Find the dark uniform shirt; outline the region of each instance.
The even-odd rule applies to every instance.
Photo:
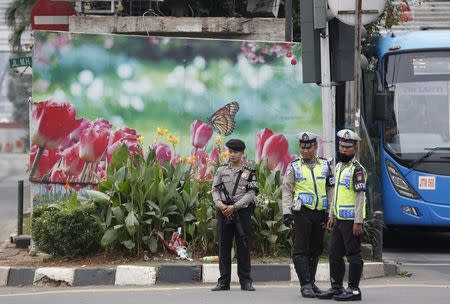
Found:
[[[258,190],[255,170],[251,169],[245,165],[239,168],[233,168],[230,163],[219,167],[214,177],[212,187],[212,195],[216,206],[219,206],[221,202],[225,202],[226,199],[224,194],[215,187],[216,186],[223,182],[226,189],[231,197],[239,172],[242,172],[238,184],[235,195],[232,198],[235,203],[234,205],[236,209],[246,208],[254,200]]]

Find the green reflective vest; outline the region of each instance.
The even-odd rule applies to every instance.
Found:
[[[353,175],[355,168],[355,162],[362,168],[364,172],[365,182],[367,181],[367,177],[366,170],[355,160],[346,167],[341,171],[342,163],[340,162],[336,165],[335,172],[335,176],[337,179],[335,184],[334,203],[334,213],[337,219],[344,220],[353,220],[355,216],[355,212],[356,194],[354,187]],[[365,209],[366,201],[366,195],[364,191],[364,194],[363,219],[366,215]]]
[[[325,210],[328,208],[328,202],[326,190],[326,182],[329,172],[329,166],[327,161],[317,157],[318,164],[316,164],[312,170],[309,166],[300,159],[293,161],[292,164],[294,171],[294,204],[292,209],[295,211],[299,211],[302,205],[310,209]]]

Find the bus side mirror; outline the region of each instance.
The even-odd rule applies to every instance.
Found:
[[[384,91],[380,92],[375,93],[375,120],[378,120],[383,121],[388,117],[389,113],[387,113],[388,105],[393,100],[394,96],[394,92]]]

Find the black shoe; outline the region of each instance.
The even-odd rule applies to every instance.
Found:
[[[329,288],[328,290],[316,295],[317,298],[320,299],[332,299],[335,295],[339,295],[345,293],[345,289],[342,287],[331,287],[333,288]]]
[[[312,289],[316,296],[317,295],[322,294],[322,290],[319,289],[315,284],[316,283],[312,283],[312,285],[311,283]]]
[[[337,301],[361,301],[361,292],[359,288],[352,288],[350,287],[346,289],[344,293],[343,293],[336,295],[333,296],[333,299]]]
[[[229,285],[221,284],[217,284],[216,287],[212,288],[211,291],[221,291],[230,290],[230,286]]]
[[[252,283],[246,283],[242,285],[241,286],[241,290],[248,291],[255,291],[255,289],[252,285]]]
[[[307,298],[315,298],[315,292],[314,292],[311,284],[307,284],[301,287],[301,291],[302,297]]]

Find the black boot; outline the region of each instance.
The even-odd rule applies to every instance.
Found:
[[[213,291],[221,291],[230,290],[230,285],[227,285],[222,283],[218,283],[215,287],[210,290]]]
[[[255,291],[255,288],[253,287],[251,282],[248,282],[241,285],[241,290],[248,291]]]
[[[328,290],[316,295],[317,298],[322,299],[330,299],[334,297],[336,295],[342,294],[346,291],[343,287],[343,279],[345,272],[345,265],[343,261],[343,260],[338,262],[334,262],[330,261],[330,274],[331,286]]]
[[[333,298],[338,301],[360,301],[361,299],[361,292],[359,288],[359,284],[362,273],[363,267],[363,263],[359,264],[351,263],[349,265],[349,280],[348,287],[345,292],[345,293],[338,295],[334,296]]]
[[[310,257],[309,261],[310,279],[312,288],[315,295],[321,294],[323,292],[316,286],[315,281],[315,277],[318,265],[319,259],[318,257]]]
[[[310,277],[309,266],[309,258],[305,256],[297,256],[293,257],[294,266],[301,286],[301,293],[303,297],[308,298],[314,298],[315,294],[312,288]]]

